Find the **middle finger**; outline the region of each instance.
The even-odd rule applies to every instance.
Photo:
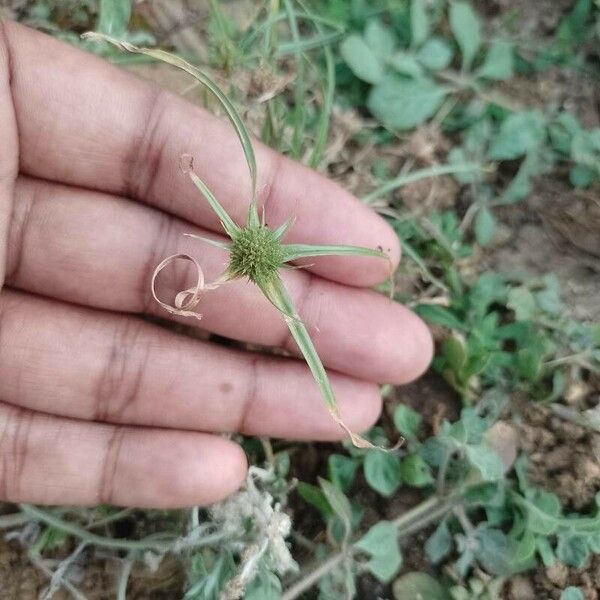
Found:
[[[0,295],[0,396],[5,402],[28,409],[72,418],[119,424],[152,426],[215,432],[232,432],[299,439],[334,440],[343,438],[345,433],[328,415],[308,369],[299,361],[236,351],[175,334],[138,318],[78,307],[5,289]],[[370,427],[380,414],[381,402],[377,386],[332,373],[332,384],[338,396],[342,416],[351,428],[361,432]]]
[[[224,251],[182,236],[183,232],[207,233],[164,213],[120,198],[32,179],[19,178],[15,194],[15,216],[10,230],[7,278],[8,285],[68,301],[113,310],[167,315],[152,301],[149,288],[153,269],[168,255],[182,253],[198,256],[209,282],[226,267],[227,257]],[[431,338],[425,325],[410,311],[369,290],[358,289],[331,282],[298,270],[282,272],[286,284],[326,366],[371,381],[403,383],[421,374],[428,365],[431,354]],[[226,337],[297,351],[283,319],[255,286],[243,281],[235,281],[205,295],[199,307],[204,316],[202,326]],[[191,275],[187,264],[178,266],[179,277],[171,279],[171,288],[161,291],[166,300],[185,287],[185,275]]]

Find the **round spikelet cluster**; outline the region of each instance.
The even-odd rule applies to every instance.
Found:
[[[229,271],[235,277],[247,277],[255,283],[265,282],[277,275],[277,271],[282,265],[284,261],[282,246],[273,231],[263,226],[257,227],[246,227],[240,230],[232,239],[230,250],[230,258]]]

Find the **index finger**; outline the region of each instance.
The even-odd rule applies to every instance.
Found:
[[[232,128],[228,124],[199,108],[103,61],[43,35],[13,23],[5,23],[4,34],[12,64],[12,91],[20,140],[20,171],[42,178],[124,195],[153,205],[192,222],[219,231],[217,219],[186,176],[179,169],[181,154],[191,154],[195,159],[195,168],[236,222],[244,222],[251,196],[250,178],[241,147]],[[256,142],[259,201],[265,211],[269,226],[277,226],[294,215],[296,222],[286,239],[290,242],[356,245],[384,250],[395,266],[399,259],[399,242],[394,232],[383,220],[336,184]],[[329,257],[318,260],[312,270],[328,278],[355,285],[372,285],[388,277],[390,264],[377,258]]]

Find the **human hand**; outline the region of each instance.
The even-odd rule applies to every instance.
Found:
[[[178,164],[182,153],[194,156],[196,169],[236,221],[244,221],[249,201],[250,180],[241,149],[231,126],[189,103],[104,62],[32,30],[9,22],[0,25],[0,287],[0,386],[0,500],[46,504],[100,504],[170,507],[212,503],[235,491],[244,480],[247,466],[244,454],[236,444],[214,433],[231,432],[306,440],[338,440],[346,434],[330,417],[307,367],[302,361],[236,350],[186,337],[139,318],[151,314],[178,321],[152,301],[149,282],[156,266],[168,255],[182,253],[198,256],[209,281],[224,268],[225,255],[219,248],[201,246],[181,233],[220,232],[219,223]],[[371,427],[382,409],[377,382],[405,383],[420,375],[430,361],[432,346],[427,327],[410,311],[365,288],[386,278],[389,266],[377,258],[317,258],[313,267],[283,273],[284,280],[326,366],[334,371],[331,378],[345,424],[357,432]],[[397,237],[383,221],[334,183],[256,143],[259,198],[271,227],[297,216],[286,240],[293,243],[348,244],[384,249],[396,265],[400,257]],[[297,353],[284,320],[255,287],[239,281],[205,294],[201,306],[203,328],[226,337]],[[165,297],[184,288],[191,271],[179,264]]]

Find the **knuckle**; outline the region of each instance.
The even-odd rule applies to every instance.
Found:
[[[260,375],[260,358],[257,356],[251,356],[249,360],[249,373],[246,391],[242,402],[240,406],[240,410],[237,427],[237,431],[241,433],[248,433],[251,429],[251,416],[257,399],[259,387]]]
[[[149,350],[148,344],[141,343],[144,322],[133,318],[124,318],[118,320],[115,325],[112,338],[98,382],[95,395],[95,411],[94,420],[102,422],[119,422],[123,421],[125,413],[133,407],[138,397],[147,362]]]
[[[117,481],[123,443],[127,430],[123,427],[115,427],[111,435],[108,439],[104,453],[104,459],[98,482],[97,498],[98,504],[107,504],[114,503],[117,492]]]
[[[14,407],[1,406],[0,411],[0,499],[8,501],[18,501],[22,499],[21,488],[23,481],[23,476],[28,459],[29,452],[30,430],[34,414],[30,411]]]
[[[157,87],[152,87],[148,93],[145,108],[142,112],[143,120],[140,135],[133,138],[129,156],[124,162],[126,187],[128,196],[137,199],[143,199],[152,194],[163,158],[163,141],[161,137],[161,124],[168,105],[168,95],[166,91]]]

